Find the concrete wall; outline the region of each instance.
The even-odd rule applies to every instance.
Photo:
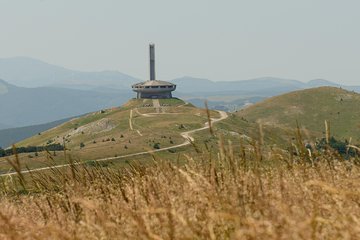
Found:
[[[170,92],[153,93],[139,93],[141,92],[137,93],[137,98],[144,98],[157,99],[161,99],[172,98],[172,93]]]

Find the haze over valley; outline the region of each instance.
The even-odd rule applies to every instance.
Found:
[[[53,65],[37,60],[29,58],[17,57],[18,58],[0,59],[0,107],[3,116],[0,120],[0,129],[19,127],[42,124],[95,111],[100,109],[118,106],[126,102],[133,94],[129,87],[140,80],[123,73],[115,71],[89,72],[76,71]],[[231,111],[236,110],[269,97],[296,90],[322,86],[329,86],[340,87],[353,91],[360,91],[360,86],[347,86],[320,79],[311,80],[307,82],[270,77],[266,77],[248,80],[230,81],[218,81],[189,77],[180,77],[169,81],[178,85],[176,96],[186,100],[199,107],[204,107],[204,101],[208,100],[210,108]]]

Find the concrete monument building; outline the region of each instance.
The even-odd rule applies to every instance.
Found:
[[[150,80],[149,80],[132,85],[132,90],[137,93],[137,98],[140,99],[144,98],[157,99],[172,98],[172,91],[176,90],[176,85],[169,82],[164,81],[156,80],[155,71],[155,47],[154,43],[149,45],[150,57]]]

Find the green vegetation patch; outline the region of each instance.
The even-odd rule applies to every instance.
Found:
[[[248,120],[250,123],[260,123],[265,126],[270,126],[287,129],[295,129],[298,123],[301,128],[306,128],[310,133],[315,135],[319,138],[324,136],[325,128],[324,122],[329,121],[331,135],[339,139],[351,139],[356,142],[360,142],[360,95],[356,93],[347,91],[340,88],[328,87],[319,87],[321,88],[310,89],[294,92],[271,98],[242,110],[237,113],[238,116]]]

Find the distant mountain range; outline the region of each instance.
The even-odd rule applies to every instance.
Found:
[[[33,88],[36,87],[56,87],[85,90],[94,90],[107,92],[111,90],[130,90],[131,85],[142,80],[117,71],[85,72],[67,69],[62,67],[49,64],[39,60],[25,57],[16,57],[14,58],[0,58],[0,79],[3,79],[9,83],[17,86]],[[214,93],[226,95],[229,94],[246,95],[245,94],[269,96],[300,89],[323,86],[330,86],[339,87],[342,85],[321,79],[312,80],[306,83],[296,80],[267,77],[247,80],[231,81],[213,81],[206,79],[184,76],[170,81],[177,84],[177,92],[181,95],[187,95],[190,93],[197,95]],[[360,86],[344,86],[343,88],[350,90],[360,91]]]
[[[8,125],[0,123],[0,129],[12,128],[11,127],[13,126],[9,125]]]
[[[12,84],[24,87],[58,87],[88,90],[92,90],[98,88],[105,88],[128,89],[131,84],[140,80],[128,75],[115,71],[85,72],[72,70],[49,64],[39,60],[25,57],[17,57],[13,58],[4,58],[0,59],[0,79],[3,79]]]
[[[131,91],[121,90],[110,92],[85,91],[81,90],[58,88],[45,87],[33,88],[27,88],[19,87],[9,84],[0,79],[0,111],[1,115],[0,120],[0,128],[10,126],[17,127],[45,123],[83,114],[89,112],[120,105],[132,97]]]
[[[68,119],[64,119],[44,124],[30,126],[24,127],[14,128],[4,129],[0,130],[0,147],[5,148],[10,146],[15,143],[47,130],[59,125],[65,122],[70,120],[72,118],[66,118]]]
[[[194,93],[207,95],[208,93],[231,94],[235,93],[241,95],[247,95],[272,96],[291,91],[316,87],[325,86],[342,87],[351,91],[360,91],[360,86],[345,86],[322,79],[318,79],[312,80],[306,83],[297,80],[285,79],[270,77],[259,78],[247,80],[233,81],[220,81],[216,82],[206,79],[187,77],[177,78],[171,81],[177,85],[177,91],[184,93]]]
[[[351,91],[360,92],[360,86],[345,86],[322,79],[318,79],[312,80],[306,83],[296,80],[284,79],[269,77],[238,81],[226,81],[216,82],[205,79],[186,77],[175,79],[171,81],[177,85],[177,91],[175,95],[188,101],[198,107],[204,107],[204,100],[208,100],[208,106],[213,109],[232,111],[240,109],[245,106],[255,103],[264,99],[270,97],[294,91],[324,86],[329,86],[342,88]]]
[[[34,59],[21,57],[0,59],[0,80],[0,96],[0,129],[28,126],[46,123],[114,106],[120,106],[135,95],[131,90],[131,85],[141,80],[117,71],[87,72],[76,71],[53,65]],[[186,77],[170,80],[177,85],[177,90],[174,95],[190,102],[199,107],[203,107],[205,98],[209,100],[209,107],[231,111],[259,101],[265,98],[296,90],[304,89],[321,86],[332,86],[360,92],[360,86],[344,86],[321,79],[313,80],[306,83],[294,80],[269,77],[238,81],[213,81],[206,79]]]

